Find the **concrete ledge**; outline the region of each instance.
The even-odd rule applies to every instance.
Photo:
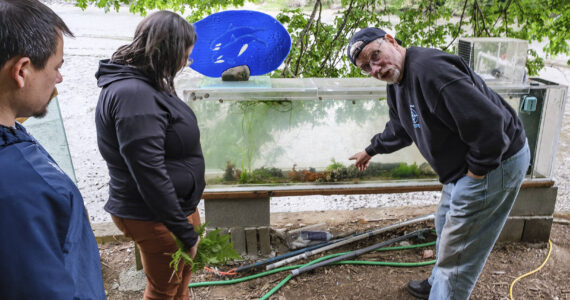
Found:
[[[270,226],[270,202],[269,198],[256,198],[254,199],[241,199],[240,201],[236,201],[233,199],[209,199],[204,202],[205,208],[205,218],[209,227],[218,228],[247,227]]]
[[[509,216],[551,216],[554,212],[558,188],[556,185],[551,187],[543,187],[537,188],[521,189],[518,195],[512,210]]]
[[[261,255],[267,255],[270,250],[269,238],[270,214],[270,200],[266,197],[259,197],[251,199],[234,199],[230,198],[214,199],[210,198],[205,201],[205,216],[210,228],[221,228],[230,229],[234,246],[239,254],[257,255],[259,251]],[[547,185],[552,181],[546,180],[541,181],[527,180],[520,191],[509,217],[498,239],[500,241],[517,241],[540,242],[549,240],[558,188],[559,187]],[[92,224],[93,231],[99,244],[117,241],[128,241],[113,222]],[[251,227],[250,232],[244,231],[245,227]]]
[[[92,229],[96,238],[97,244],[101,244],[118,241],[130,241],[131,239],[125,237],[123,234],[116,226],[113,222],[107,222],[103,223],[95,223],[91,224]]]

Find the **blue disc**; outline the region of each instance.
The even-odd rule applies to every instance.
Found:
[[[278,68],[289,53],[291,46],[291,39],[289,34],[282,24],[271,16],[261,12],[246,10],[230,10],[220,12],[210,15],[194,24],[197,36],[197,41],[190,57],[193,61],[191,68],[205,76],[214,77],[220,77],[223,72],[230,68],[242,65],[248,65],[251,76],[262,75],[268,73]]]

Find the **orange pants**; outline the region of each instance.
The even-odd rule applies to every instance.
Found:
[[[188,287],[191,277],[191,266],[180,264],[177,274],[172,275],[173,270],[169,265],[171,258],[171,254],[178,250],[170,231],[160,222],[132,220],[111,216],[117,227],[124,233],[126,237],[133,239],[139,248],[143,266],[146,276],[147,282],[144,294],[144,300],[168,300],[189,299],[189,291]],[[194,213],[188,216],[188,222],[195,226],[200,225],[200,217],[197,209]]]

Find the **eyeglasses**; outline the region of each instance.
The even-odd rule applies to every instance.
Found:
[[[381,51],[379,50],[375,50],[370,57],[369,62],[360,66],[361,72],[362,75],[369,76],[372,71],[371,65],[378,65],[380,61],[381,58],[380,57]]]
[[[189,66],[193,63],[193,59],[192,58],[188,58],[188,59],[186,63],[185,67],[191,67]]]

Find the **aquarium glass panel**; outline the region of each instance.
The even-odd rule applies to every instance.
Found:
[[[72,180],[76,182],[75,174],[69,150],[65,131],[62,120],[57,97],[55,97],[50,103],[47,108],[48,112],[43,118],[28,118],[23,124],[27,130],[46,150],[50,154],[60,167]]]

